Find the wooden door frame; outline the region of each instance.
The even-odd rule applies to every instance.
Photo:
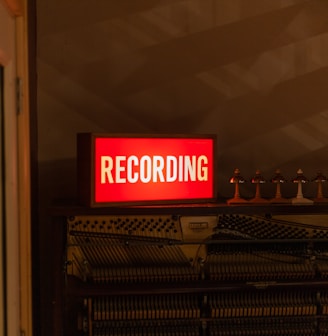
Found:
[[[11,14],[14,16],[20,16],[24,14],[24,0],[1,0],[6,6]]]
[[[19,249],[18,253],[19,267],[19,289],[19,308],[20,330],[25,336],[32,336],[32,278],[31,225],[31,182],[30,159],[30,122],[29,99],[29,61],[28,57],[29,53],[28,42],[28,0],[0,0],[0,1],[7,9],[9,13],[15,20],[15,41],[16,51],[15,72],[20,84],[20,96],[17,102],[19,110],[17,116],[17,158],[18,212],[17,216],[18,220],[18,241]]]

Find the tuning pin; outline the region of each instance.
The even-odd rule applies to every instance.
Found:
[[[312,181],[317,183],[317,194],[315,199],[313,200],[316,202],[328,202],[328,199],[324,197],[323,192],[323,183],[327,182],[327,180],[326,176],[323,175],[321,171],[318,171],[317,175],[316,176]]]
[[[265,203],[269,202],[265,199],[261,197],[260,186],[262,184],[266,183],[266,181],[262,175],[259,169],[257,169],[255,175],[251,180],[251,183],[256,185],[256,189],[255,196],[254,198],[250,200],[250,202],[255,203]]]
[[[235,185],[235,189],[234,196],[233,198],[228,200],[227,203],[230,204],[236,204],[245,203],[248,201],[240,197],[239,189],[239,185],[245,183],[245,179],[240,175],[240,171],[237,167],[234,171],[234,175],[230,178],[230,183]]]
[[[276,185],[276,190],[275,197],[270,200],[271,203],[290,203],[290,200],[287,199],[282,197],[281,190],[281,184],[285,183],[286,181],[279,168],[275,172],[275,174],[271,179],[270,181]]]
[[[298,169],[297,174],[297,175],[292,181],[293,183],[297,183],[298,186],[297,193],[296,197],[291,200],[292,202],[292,204],[313,204],[313,201],[309,199],[303,197],[302,186],[305,182],[306,183],[310,181],[304,176],[302,169]]]

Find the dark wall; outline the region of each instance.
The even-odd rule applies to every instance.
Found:
[[[45,213],[48,206],[57,198],[74,198],[76,194],[76,136],[77,132],[164,133],[215,133],[218,139],[218,161],[217,174],[219,196],[230,197],[234,192],[228,180],[236,166],[248,181],[259,168],[266,178],[270,178],[276,168],[280,168],[288,180],[294,177],[298,168],[302,168],[307,178],[312,179],[319,169],[328,174],[327,146],[328,142],[328,102],[326,90],[328,86],[328,2],[324,0],[131,0],[117,1],[99,0],[39,1],[37,2],[38,150],[40,233],[41,297],[43,308],[50,305],[52,285],[47,276],[47,269],[51,236]],[[304,190],[306,196],[315,196],[316,185],[308,182]],[[294,196],[297,187],[290,182],[283,190],[286,196]],[[242,189],[243,196],[253,196],[254,186],[248,182]],[[264,188],[264,196],[272,196],[273,189],[269,182]],[[43,309],[43,322],[48,324],[47,309]]]
[[[140,1],[128,0],[121,4],[99,0],[95,6],[86,1],[57,2],[57,1],[38,2],[38,89],[39,157],[41,189],[47,191],[46,198],[75,196],[75,141],[77,132],[196,133],[215,133],[218,137],[218,191],[224,196],[229,196],[232,190],[228,180],[234,168],[238,166],[246,177],[250,178],[258,167],[268,179],[279,166],[287,177],[293,177],[300,167],[310,179],[318,169],[327,170],[325,155],[327,143],[327,101],[326,97],[328,40],[326,15],[328,8],[327,1],[223,0],[178,0],[162,1],[146,0]]]

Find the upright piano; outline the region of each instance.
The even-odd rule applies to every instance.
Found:
[[[55,278],[54,335],[104,336],[109,335],[198,335],[209,336],[302,335],[321,336],[328,335],[328,207],[323,204],[307,205],[288,205],[232,206],[216,204],[200,204],[103,208],[87,208],[76,206],[59,206],[52,209],[54,232],[54,245],[57,250],[54,260]]]

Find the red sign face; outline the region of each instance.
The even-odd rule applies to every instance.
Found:
[[[214,199],[214,138],[136,138],[128,137],[119,138],[95,137],[94,142],[94,203],[125,202],[166,201],[204,199]]]

